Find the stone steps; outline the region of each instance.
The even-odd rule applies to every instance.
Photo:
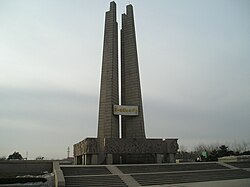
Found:
[[[227,164],[231,165],[235,167],[242,168],[250,168],[250,162],[228,162]]]
[[[186,163],[184,164],[171,164],[153,165],[148,165],[124,166],[117,166],[122,172],[126,174],[133,173],[145,173],[164,172],[183,171],[202,170],[222,169],[228,169],[228,168],[219,164],[215,163],[195,163],[189,164],[191,163]]]
[[[111,174],[109,170],[104,166],[88,167],[72,167],[62,166],[61,168],[63,172],[64,176],[70,176],[87,175],[96,175]]]
[[[225,164],[213,162],[211,163],[192,163],[170,164],[162,164],[124,165],[80,166],[61,166],[65,179],[66,187],[95,186],[108,186],[112,187],[133,186],[142,186],[155,185],[174,184],[183,183],[202,182],[211,181],[230,180],[239,179],[250,178],[250,172],[243,168],[247,166],[246,163],[229,163]],[[241,166],[239,167],[230,167],[230,165]]]
[[[70,187],[95,186],[101,186],[122,187],[127,185],[120,179],[118,175],[112,175],[108,169],[104,166],[88,166],[90,167],[82,166],[76,166],[78,167],[72,166],[61,166],[65,179],[66,187]]]
[[[123,187],[128,186],[116,175],[111,175],[107,176],[95,176],[77,177],[65,177],[66,187],[78,187],[89,186],[87,187],[96,186],[100,186],[105,187],[103,186],[118,187]]]
[[[143,186],[152,185],[175,184],[180,183],[203,182],[207,181],[228,180],[235,179],[250,178],[250,173],[244,170],[238,169],[235,170],[229,169],[226,170],[220,170],[192,172],[177,172],[173,173],[147,174],[142,174],[132,175],[133,178]]]

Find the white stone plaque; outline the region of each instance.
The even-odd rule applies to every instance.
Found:
[[[114,115],[118,115],[133,116],[138,116],[138,106],[132,106],[118,105],[114,105],[113,108],[113,113]]]

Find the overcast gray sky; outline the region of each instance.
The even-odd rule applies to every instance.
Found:
[[[134,7],[136,23],[137,40],[146,130],[147,137],[162,138],[179,138],[179,143],[191,149],[199,143],[218,143],[250,141],[250,1],[243,0],[129,0]],[[67,147],[71,147],[71,156],[73,144],[87,137],[96,137],[97,127],[99,92],[105,10],[109,10],[109,0],[0,0],[0,156],[7,156],[15,151],[19,151],[24,157],[27,151],[30,159],[41,155],[47,158],[63,158],[67,156]],[[119,27],[121,27],[120,20],[128,1],[117,1]]]

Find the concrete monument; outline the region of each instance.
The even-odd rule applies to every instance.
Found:
[[[75,164],[84,164],[82,165],[95,164],[150,163],[175,162],[175,155],[178,148],[177,139],[147,139],[145,135],[142,100],[137,50],[133,9],[131,4],[126,6],[126,13],[122,15],[121,44],[121,105],[119,105],[119,91],[118,52],[118,25],[116,19],[116,2],[110,2],[110,10],[106,12],[105,23],[103,53],[101,79],[100,98],[99,105],[98,133],[97,138],[87,138],[74,145],[74,152]],[[119,130],[119,116],[121,116],[121,128]],[[121,136],[119,136],[121,130]]]

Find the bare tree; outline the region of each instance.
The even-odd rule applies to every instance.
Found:
[[[208,145],[204,144],[200,144],[195,147],[194,146],[194,151],[199,155],[203,152],[205,151],[209,153],[215,150],[218,150],[220,146],[218,143],[213,143],[215,144],[210,144]]]
[[[187,147],[183,145],[180,145],[179,148],[179,152],[187,152]]]
[[[240,142],[242,143],[237,143],[236,141],[233,143],[232,144],[230,147],[232,151],[233,150],[235,152],[241,153],[249,150],[249,143],[245,141]]]
[[[0,160],[6,160],[6,157],[4,156],[2,157],[0,157]]]

